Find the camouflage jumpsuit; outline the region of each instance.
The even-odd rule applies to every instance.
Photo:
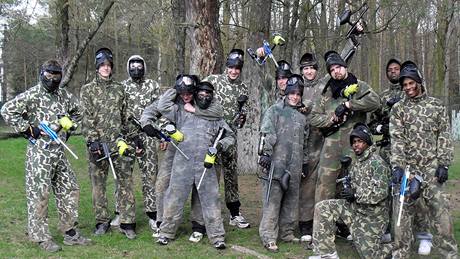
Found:
[[[386,229],[388,222],[388,206],[386,201],[389,193],[388,185],[389,181],[390,171],[387,165],[375,151],[375,147],[371,146],[356,158],[350,169],[351,186],[354,193],[355,200],[352,203],[344,199],[332,199],[324,200],[316,204],[315,208],[313,234],[313,248],[315,254],[323,255],[336,251],[334,242],[335,236],[335,225],[338,220],[342,220],[350,229],[353,239],[354,245],[360,257],[364,259],[371,258],[375,259],[384,258],[390,254],[391,250],[389,246],[385,247],[380,243],[380,239]]]
[[[390,119],[391,149],[391,165],[394,167],[398,166],[404,169],[408,164],[411,173],[421,176],[423,180],[422,185],[422,191],[419,199],[423,199],[429,210],[430,225],[432,230],[434,246],[438,248],[444,258],[457,258],[458,249],[453,232],[453,223],[449,211],[450,196],[444,190],[444,186],[438,182],[435,173],[438,166],[449,166],[453,158],[453,149],[448,115],[440,100],[427,96],[425,92],[415,98],[406,98],[393,106]],[[400,227],[395,229],[395,249],[393,253],[393,258],[408,258],[410,254],[410,248],[413,241],[412,226],[418,207],[417,203],[407,205],[403,211]]]
[[[137,156],[134,158],[129,158],[129,165],[126,166],[133,172],[135,160],[138,161],[141,173],[142,185],[142,189],[144,200],[144,208],[145,212],[153,212],[157,211],[155,193],[155,186],[158,169],[157,139],[149,137],[144,133],[138,132],[134,125],[128,125],[129,130],[129,134],[138,135],[142,141],[143,147],[143,152],[141,156]],[[124,85],[127,99],[127,118],[133,117],[139,120],[143,111],[149,105],[158,99],[160,90],[159,84],[155,81],[150,79],[142,79],[142,82],[134,81],[131,77],[121,83]],[[132,148],[136,146],[132,138],[128,138],[128,143]]]
[[[282,241],[292,241],[298,220],[299,190],[300,180],[305,147],[305,134],[308,132],[306,116],[287,104],[287,100],[273,105],[266,111],[261,127],[261,133],[266,133],[266,141],[264,145],[263,152],[272,157],[272,165],[274,168],[273,178],[280,178],[287,170],[290,174],[289,189],[284,193],[278,181],[273,181],[270,192],[270,196],[268,204],[265,197],[268,187],[268,181],[263,181],[263,214],[259,229],[259,234],[264,245],[277,241],[278,235]]]
[[[95,79],[81,88],[80,97],[80,103],[83,116],[82,125],[82,131],[88,143],[96,141],[107,143],[110,150],[115,152],[116,148],[116,142],[120,137],[122,132],[126,132],[126,99],[123,85],[110,79],[105,81],[97,75]],[[132,173],[129,168],[128,157],[116,157],[112,156],[117,179],[117,185],[116,198],[120,215],[120,223],[125,224],[135,223],[135,205],[133,188],[132,183]],[[88,149],[89,169],[89,174],[92,185],[93,208],[95,213],[96,223],[106,223],[110,221],[107,205],[106,187],[107,177],[110,167],[107,159],[97,162],[95,158]]]
[[[211,75],[205,78],[203,81],[209,81],[215,88],[214,94],[217,100],[224,109],[224,120],[231,128],[237,134],[236,130],[231,123],[234,116],[238,111],[238,107],[237,100],[240,95],[248,95],[248,88],[239,78],[235,81],[231,81],[226,74],[222,74],[218,75]],[[239,197],[237,164],[238,158],[237,153],[238,145],[235,141],[235,145],[229,150],[225,152],[216,167],[217,172],[222,173],[224,178],[225,197],[226,205],[232,214],[232,208],[237,207],[239,210],[240,204]]]
[[[166,237],[170,239],[174,238],[183,215],[184,204],[191,191],[196,188],[204,168],[203,163],[204,157],[215,136],[217,136],[220,127],[226,128],[226,133],[224,138],[219,141],[223,146],[223,150],[228,150],[234,143],[234,134],[230,128],[222,119],[211,121],[188,113],[178,128],[185,136],[184,141],[177,144],[191,160],[187,161],[178,151],[174,155],[169,185],[164,197],[163,216],[163,220],[160,227],[160,236]],[[219,188],[214,167],[207,170],[200,188],[197,192],[202,205],[202,213],[204,220],[208,237],[211,243],[224,240],[225,233],[221,216],[221,212],[219,198]],[[158,105],[158,110],[165,116],[173,122],[176,122],[180,113],[178,112],[179,106],[173,102],[165,95],[160,98]]]
[[[47,136],[43,136],[34,144],[28,143],[25,165],[26,169],[25,182],[27,202],[28,222],[27,232],[32,242],[44,242],[52,239],[48,224],[48,203],[51,188],[55,196],[59,222],[59,228],[63,233],[74,228],[78,219],[78,204],[80,191],[75,174],[72,170],[64,152],[64,148],[51,140]],[[46,121],[52,124],[56,123],[59,115],[66,115],[71,117],[76,123],[80,118],[78,106],[73,95],[64,89],[58,89],[52,93],[48,92],[40,83],[6,103],[2,108],[1,113],[5,121],[14,128],[15,132],[25,132],[31,125],[37,128],[40,122]],[[61,136],[62,141],[66,140]]]
[[[358,80],[359,91],[353,95],[350,101],[351,107],[353,114],[340,128],[337,132],[325,138],[322,150],[321,150],[315,196],[315,203],[323,200],[335,198],[336,192],[336,180],[341,168],[340,161],[341,156],[351,156],[351,150],[349,144],[349,138],[353,125],[358,122],[366,122],[367,113],[375,110],[380,107],[380,100],[378,95],[372,90],[368,84],[362,81]],[[332,97],[332,93],[329,86],[314,106],[311,115],[311,125],[320,128],[326,128],[332,125],[331,118],[337,106],[348,100],[340,96],[336,99]]]

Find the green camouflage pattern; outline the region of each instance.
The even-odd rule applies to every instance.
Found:
[[[340,171],[340,158],[344,156],[352,156],[350,145],[349,136],[355,123],[359,122],[366,123],[367,113],[374,111],[380,107],[380,97],[372,90],[368,84],[362,81],[358,80],[359,91],[352,96],[350,101],[353,114],[341,127],[337,132],[325,138],[322,150],[321,150],[315,196],[316,203],[323,200],[335,198],[336,193],[336,180]],[[330,120],[337,106],[349,100],[342,97],[335,99],[332,96],[332,91],[328,88],[314,106],[311,115],[311,125],[320,128],[325,128],[329,127],[333,124]]]
[[[434,173],[438,165],[449,166],[453,158],[453,149],[449,119],[445,108],[441,101],[424,93],[414,98],[406,98],[395,105],[392,110],[390,120],[390,133],[392,142],[391,149],[391,166],[405,168],[410,165],[410,173],[423,177],[421,198],[428,208],[428,216],[433,236],[433,244],[445,258],[457,258],[458,248],[453,233],[453,223],[450,214],[450,196],[444,191],[444,186],[438,183]],[[420,210],[417,203],[406,206],[403,211],[403,215],[400,228],[395,227],[395,250],[393,254],[394,258],[408,258],[410,254],[410,247],[413,242],[413,223],[414,215]]]
[[[62,146],[50,141],[47,136],[43,136],[34,144],[29,143],[26,154],[25,167],[25,183],[28,219],[27,224],[27,232],[30,239],[34,242],[44,242],[52,239],[48,223],[48,204],[51,191],[55,194],[59,228],[63,233],[76,227],[78,219],[78,204],[80,191],[75,174],[71,168]],[[5,103],[2,108],[1,113],[6,123],[18,132],[23,132],[31,125],[37,127],[40,122],[45,121],[53,123],[57,121],[59,115],[64,114],[70,116],[75,124],[79,122],[80,116],[77,102],[74,96],[65,89],[59,89],[52,93],[48,92],[40,83]],[[65,141],[65,137],[60,139]]]
[[[273,177],[280,179],[287,169],[291,174],[289,183],[289,187],[287,191],[283,192],[278,181],[273,181],[270,193],[270,198],[267,204],[265,195],[268,187],[268,181],[263,181],[263,213],[259,229],[259,234],[263,244],[265,245],[271,242],[275,242],[279,238],[285,241],[292,241],[297,224],[299,211],[298,207],[299,191],[300,182],[304,153],[306,146],[306,135],[308,132],[308,126],[307,117],[285,102],[278,102],[270,107],[266,112],[261,125],[261,134],[265,134],[265,143],[263,148],[263,152],[272,158],[272,165],[274,169]]]
[[[335,236],[336,222],[340,220],[349,227],[353,240],[354,245],[360,257],[364,259],[371,258],[386,258],[391,252],[391,247],[380,243],[380,239],[387,227],[388,223],[388,212],[387,197],[389,193],[389,187],[390,171],[387,165],[380,156],[376,153],[375,148],[371,146],[361,155],[355,159],[350,169],[351,186],[355,194],[355,200],[351,203],[344,199],[330,199],[319,202],[315,207],[315,212],[313,228],[313,249],[315,254],[321,255],[334,252],[336,249],[334,242]]]

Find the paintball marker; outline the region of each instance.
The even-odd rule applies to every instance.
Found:
[[[404,202],[406,189],[407,187],[407,181],[408,183],[410,173],[409,172],[409,166],[406,166],[406,169],[404,175],[403,175],[400,187],[400,193],[399,198],[400,204],[399,211],[398,215],[397,222],[396,226],[400,227],[402,213],[403,209]]]
[[[215,161],[217,154],[217,146],[225,131],[225,129],[224,128],[220,128],[218,133],[214,140],[212,147],[209,147],[207,153],[205,157],[204,165],[205,167],[200,178],[200,180],[197,186],[197,190],[199,190],[203,179],[206,172],[209,167],[210,169],[215,162]]]
[[[246,95],[240,95],[237,100],[238,104],[238,113],[236,114],[235,115],[232,121],[232,125],[237,128],[242,128],[246,120],[246,112],[243,108],[243,107],[248,100],[248,96]]]
[[[267,59],[271,58],[277,68],[278,64],[276,60],[273,55],[272,51],[276,48],[277,45],[282,46],[285,44],[285,40],[281,35],[277,34],[276,33],[272,41],[273,43],[273,47],[271,47],[269,43],[265,40],[264,39],[262,48],[264,49],[265,57],[258,57],[254,50],[251,48],[247,48],[247,52],[251,58],[255,60],[259,65],[263,65],[265,64]]]
[[[98,162],[99,162],[106,159],[108,160],[112,173],[115,180],[117,179],[117,178],[114,167],[112,157],[112,155],[116,154],[116,152],[110,152],[110,150],[107,143],[106,142],[102,142],[101,144],[104,156],[95,161]]]
[[[179,133],[176,129],[174,125],[170,124],[168,124],[165,128],[166,133],[165,131],[164,133],[160,126],[155,123],[151,123],[150,125],[154,128],[155,133],[155,137],[161,140],[165,141],[169,143],[182,155],[187,159],[185,160],[189,160],[189,157],[177,146],[173,140],[173,138],[179,142],[183,140],[183,135]],[[144,131],[142,127],[140,122],[135,118],[133,117],[129,117],[128,120],[136,126],[140,131]]]
[[[67,149],[72,156],[76,159],[78,159],[77,155],[62,141],[54,130],[49,127],[47,122],[40,122],[39,127],[42,131],[46,133],[50,138],[50,139],[58,144],[62,145],[65,149]]]
[[[354,46],[353,47],[349,52],[345,54],[344,60],[348,63],[348,62],[354,54],[356,50],[360,43],[359,42],[356,38],[355,35],[362,33],[362,32],[357,29],[358,24],[368,9],[368,7],[367,3],[364,3],[357,11],[353,12],[349,10],[345,10],[337,19],[338,26],[344,25],[345,24],[349,24],[351,27],[347,33],[345,38],[348,39],[349,37],[352,41]],[[353,15],[358,12],[360,14],[359,15],[355,22],[351,22],[350,18]]]

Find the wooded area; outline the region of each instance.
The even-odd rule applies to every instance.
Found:
[[[4,70],[1,80],[2,100],[6,100],[32,86],[37,82],[39,65],[48,58],[54,57],[62,62],[67,70],[65,78],[71,91],[78,94],[80,87],[94,77],[94,51],[103,46],[111,48],[114,54],[116,80],[124,80],[127,76],[125,66],[128,57],[134,54],[141,54],[148,63],[148,76],[160,82],[162,87],[169,87],[178,73],[194,73],[203,77],[211,73],[223,72],[226,53],[233,48],[261,47],[263,39],[270,40],[272,33],[280,33],[286,40],[286,44],[274,51],[275,58],[290,61],[297,73],[300,56],[306,51],[316,53],[320,61],[321,73],[325,74],[323,55],[327,50],[334,49],[340,51],[344,44],[348,25],[337,26],[336,19],[345,9],[357,10],[365,1],[299,0],[167,0],[134,0],[104,1],[82,0],[78,1],[64,0],[18,1],[4,0],[0,8],[2,39],[1,65]],[[430,95],[441,97],[451,109],[460,110],[460,3],[456,0],[368,0],[369,11],[363,17],[367,25],[361,44],[350,66],[350,70],[360,79],[366,81],[379,92],[388,85],[384,69],[388,59],[394,57],[403,61],[409,59],[415,61],[423,72],[426,86]],[[246,55],[243,78],[250,88],[250,101],[254,108],[243,131],[246,140],[240,141],[244,154],[240,162],[248,170],[255,167],[256,145],[261,107],[271,100],[273,89],[267,88],[264,79],[267,74],[275,74],[272,62],[260,67]]]

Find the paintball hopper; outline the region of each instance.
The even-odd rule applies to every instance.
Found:
[[[276,46],[278,45],[279,46],[283,46],[285,43],[285,39],[279,34],[274,34],[274,36],[272,40],[272,44]]]

